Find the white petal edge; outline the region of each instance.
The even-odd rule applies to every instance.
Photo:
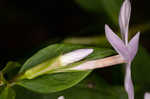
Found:
[[[67,65],[71,63],[73,63],[79,61],[83,59],[89,55],[95,50],[92,49],[77,49],[79,50],[75,50],[71,52],[65,54],[61,56],[60,57],[60,64],[63,66]]]

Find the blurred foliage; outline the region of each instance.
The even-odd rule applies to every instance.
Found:
[[[104,0],[75,0],[80,6],[88,11],[93,12],[98,14],[102,13],[102,12],[107,14],[114,24],[115,23],[117,26],[118,22],[118,14],[122,1],[123,0],[108,0],[110,1]]]
[[[11,88],[8,87],[4,88],[3,92],[2,90],[0,94],[0,99],[15,99],[16,93],[15,95],[15,91]]]
[[[149,89],[150,92],[150,80],[149,76],[150,72],[149,73],[150,69],[150,60],[149,62],[150,57],[149,53],[144,48],[140,47],[139,51],[136,57],[135,56],[135,60],[133,62],[132,67],[133,77],[136,85],[141,87],[144,88]]]
[[[110,45],[106,39],[107,38],[103,35],[97,35],[99,36],[95,36],[83,37],[71,37],[64,39],[63,43],[64,41],[64,43],[77,44],[91,45],[97,45],[95,46],[105,47],[103,48],[107,47],[111,46]]]

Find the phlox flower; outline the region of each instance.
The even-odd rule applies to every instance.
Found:
[[[134,58],[136,54],[138,49],[139,39],[140,33],[138,32],[128,43],[128,31],[130,18],[131,12],[131,4],[129,0],[125,0],[122,5],[121,8],[119,16],[119,22],[120,30],[122,38],[122,39],[116,35],[108,25],[105,25],[105,30],[106,36],[108,40],[112,46],[119,54],[120,55],[126,60],[126,64],[125,69],[126,67],[125,78],[125,84],[124,82],[125,89],[128,94],[128,98],[130,99],[134,99],[134,89],[131,76],[131,63]]]

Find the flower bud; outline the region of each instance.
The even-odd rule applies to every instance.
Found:
[[[76,50],[69,53],[65,54],[64,55],[60,57],[60,61],[62,66],[68,65],[68,64],[76,62],[84,58],[93,52],[93,49],[78,49],[80,50]]]
[[[37,65],[30,69],[26,71],[24,75],[22,76],[23,78],[32,79],[36,77],[44,74],[48,74],[53,72],[54,73],[56,71],[58,71],[58,69],[68,65],[69,64],[79,61],[83,59],[93,52],[93,49],[80,49],[73,51],[65,54],[61,56],[51,59],[48,60],[42,63]]]

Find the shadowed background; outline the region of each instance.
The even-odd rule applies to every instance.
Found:
[[[38,50],[48,45],[55,43],[59,43],[64,41],[69,42],[81,43],[82,42],[87,43],[87,41],[93,41],[90,45],[94,45],[93,43],[105,45],[102,47],[110,47],[110,45],[104,44],[107,42],[104,35],[104,25],[107,24],[111,26],[116,33],[119,32],[118,19],[119,10],[123,0],[0,0],[0,65],[0,69],[2,69],[8,61],[12,60],[13,61],[18,61],[23,63],[25,59],[31,56]],[[131,0],[132,8],[132,12],[130,26],[130,37],[134,35],[137,31],[141,31],[140,44],[150,52],[150,45],[149,47],[150,37],[150,15],[149,10],[150,8],[148,0]],[[150,82],[147,78],[149,78],[149,72],[150,70],[149,65],[150,65],[148,53],[142,49],[137,58],[135,63],[133,61],[133,73],[137,76],[133,77],[133,78],[136,83],[135,85],[140,82],[142,86],[136,93],[142,96],[140,97],[137,96],[137,99],[142,99],[144,92],[150,89],[148,86]],[[97,73],[98,72],[105,80],[113,85],[123,85],[123,81],[124,77],[122,67],[120,66],[116,66],[112,67],[106,68],[94,71]],[[71,41],[70,37],[87,37],[84,42],[82,38]],[[94,36],[99,37],[99,34],[103,36],[99,38],[91,38]],[[97,43],[97,39],[98,40],[102,41]],[[89,83],[94,83],[93,81]]]

